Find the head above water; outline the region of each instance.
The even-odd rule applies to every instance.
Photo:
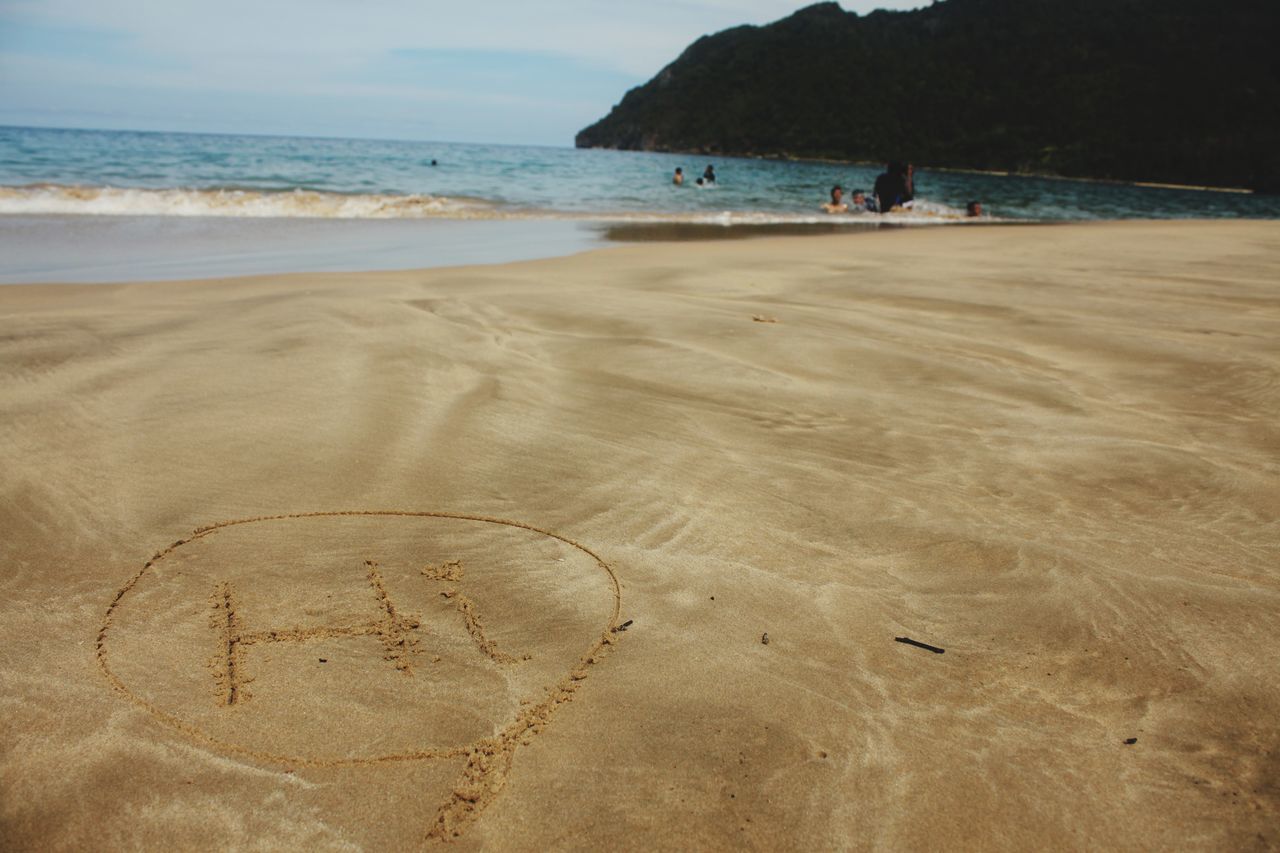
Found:
[[[843,195],[843,190],[842,186],[837,184],[838,185],[833,186],[830,192],[831,198],[833,203],[838,203]]]
[[[982,205],[980,201],[972,200],[967,203],[966,208],[966,212],[969,217],[978,217],[982,215]]]

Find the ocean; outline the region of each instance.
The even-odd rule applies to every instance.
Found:
[[[308,246],[328,249],[329,261],[312,254],[306,268],[350,269],[480,262],[560,254],[627,237],[627,226],[697,226],[689,232],[713,237],[720,226],[814,228],[974,224],[963,215],[968,200],[982,201],[986,221],[1048,222],[1145,218],[1280,218],[1280,196],[917,169],[915,210],[903,214],[830,216],[819,210],[833,184],[869,191],[881,166],[543,147],[423,142],[0,127],[0,281],[105,278],[133,273],[141,277],[289,270],[308,257]],[[714,163],[718,181],[708,190],[693,184],[708,163]],[[505,229],[463,230],[442,223],[509,222]],[[67,234],[82,247],[77,264],[66,264]],[[257,262],[238,264],[226,245],[230,234],[241,255],[257,255]],[[401,222],[400,230],[352,227],[351,223]],[[688,179],[682,188],[670,183],[674,168],[682,166]],[[130,239],[150,247],[144,257],[126,250]],[[321,221],[349,223],[345,229],[315,227]],[[441,223],[427,232],[422,222]]]

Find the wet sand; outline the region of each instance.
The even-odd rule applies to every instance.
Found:
[[[1280,567],[1280,223],[1185,222],[887,231],[872,234],[633,246],[505,266],[118,285],[0,287],[0,697],[0,848],[49,850],[166,848],[451,849],[1276,849],[1280,823]]]
[[[502,263],[561,256],[602,247],[606,240],[589,224],[568,219],[455,220],[451,219],[356,219],[82,215],[0,215],[0,283],[118,283],[308,272],[359,272]]]

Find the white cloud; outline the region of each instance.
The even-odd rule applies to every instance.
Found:
[[[199,114],[202,128],[217,122],[222,109],[229,130],[243,129],[242,111],[231,108],[237,94],[264,117],[274,113],[262,103],[275,97],[279,116],[301,114],[290,98],[309,104],[308,128],[329,122],[329,133],[354,133],[368,121],[356,121],[354,103],[369,97],[388,115],[408,113],[427,102],[442,107],[434,126],[451,128],[450,137],[513,141],[536,136],[540,141],[569,140],[577,129],[605,114],[630,86],[645,82],[698,37],[744,23],[763,24],[790,14],[808,3],[791,0],[653,0],[644,4],[622,4],[612,0],[487,0],[481,3],[379,0],[0,0],[0,112],[40,107],[58,115],[90,100],[121,115],[134,115],[147,104],[156,115],[177,114],[183,91],[206,108]],[[542,55],[561,69],[557,91],[506,93],[480,73],[491,54]],[[457,62],[453,73],[429,74],[387,64],[399,51],[449,51]],[[843,8],[863,12],[882,5],[912,9],[920,0],[846,1]],[[509,131],[501,131],[502,116],[475,107],[507,103],[525,106],[512,112]],[[332,109],[316,107],[330,97]]]
[[[642,4],[621,4],[611,0],[544,0],[535,3],[501,0],[472,4],[383,0],[359,3],[348,0],[170,0],[12,0],[0,7],[8,16],[49,25],[89,27],[129,34],[140,51],[181,59],[208,72],[238,74],[245,62],[266,63],[273,72],[301,74],[348,65],[362,56],[398,49],[458,49],[556,52],[647,78],[677,56],[684,47],[702,35],[745,23],[761,24],[783,17],[808,4],[791,0],[655,0]],[[880,6],[911,8],[925,5],[917,0],[845,2],[844,8],[861,12]]]

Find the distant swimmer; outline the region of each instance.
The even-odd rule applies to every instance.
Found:
[[[910,176],[909,167],[898,161],[892,161],[886,165],[886,171],[877,177],[873,191],[876,201],[876,208],[880,214],[888,213],[895,209],[900,209],[912,199],[909,186]]]
[[[706,184],[704,178],[700,177],[695,180],[696,185],[700,188],[705,188]]]
[[[973,201],[969,201],[966,207],[966,215],[969,217],[981,217],[983,213],[982,205],[980,201],[974,200]]]
[[[839,185],[835,185],[830,192],[830,202],[822,204],[822,209],[829,214],[844,213],[849,211],[849,205],[843,202],[843,188]]]
[[[430,163],[430,165],[434,167],[438,165],[438,163],[436,159],[432,159]]]
[[[850,213],[857,213],[874,212],[874,207],[867,198],[863,190],[859,189],[853,191],[850,204]]]
[[[716,181],[716,175],[712,164],[708,164],[702,176],[705,183],[710,184],[714,184]]]
[[[682,167],[677,167],[674,172],[672,183],[675,185],[682,185],[684,182],[684,175]]]

